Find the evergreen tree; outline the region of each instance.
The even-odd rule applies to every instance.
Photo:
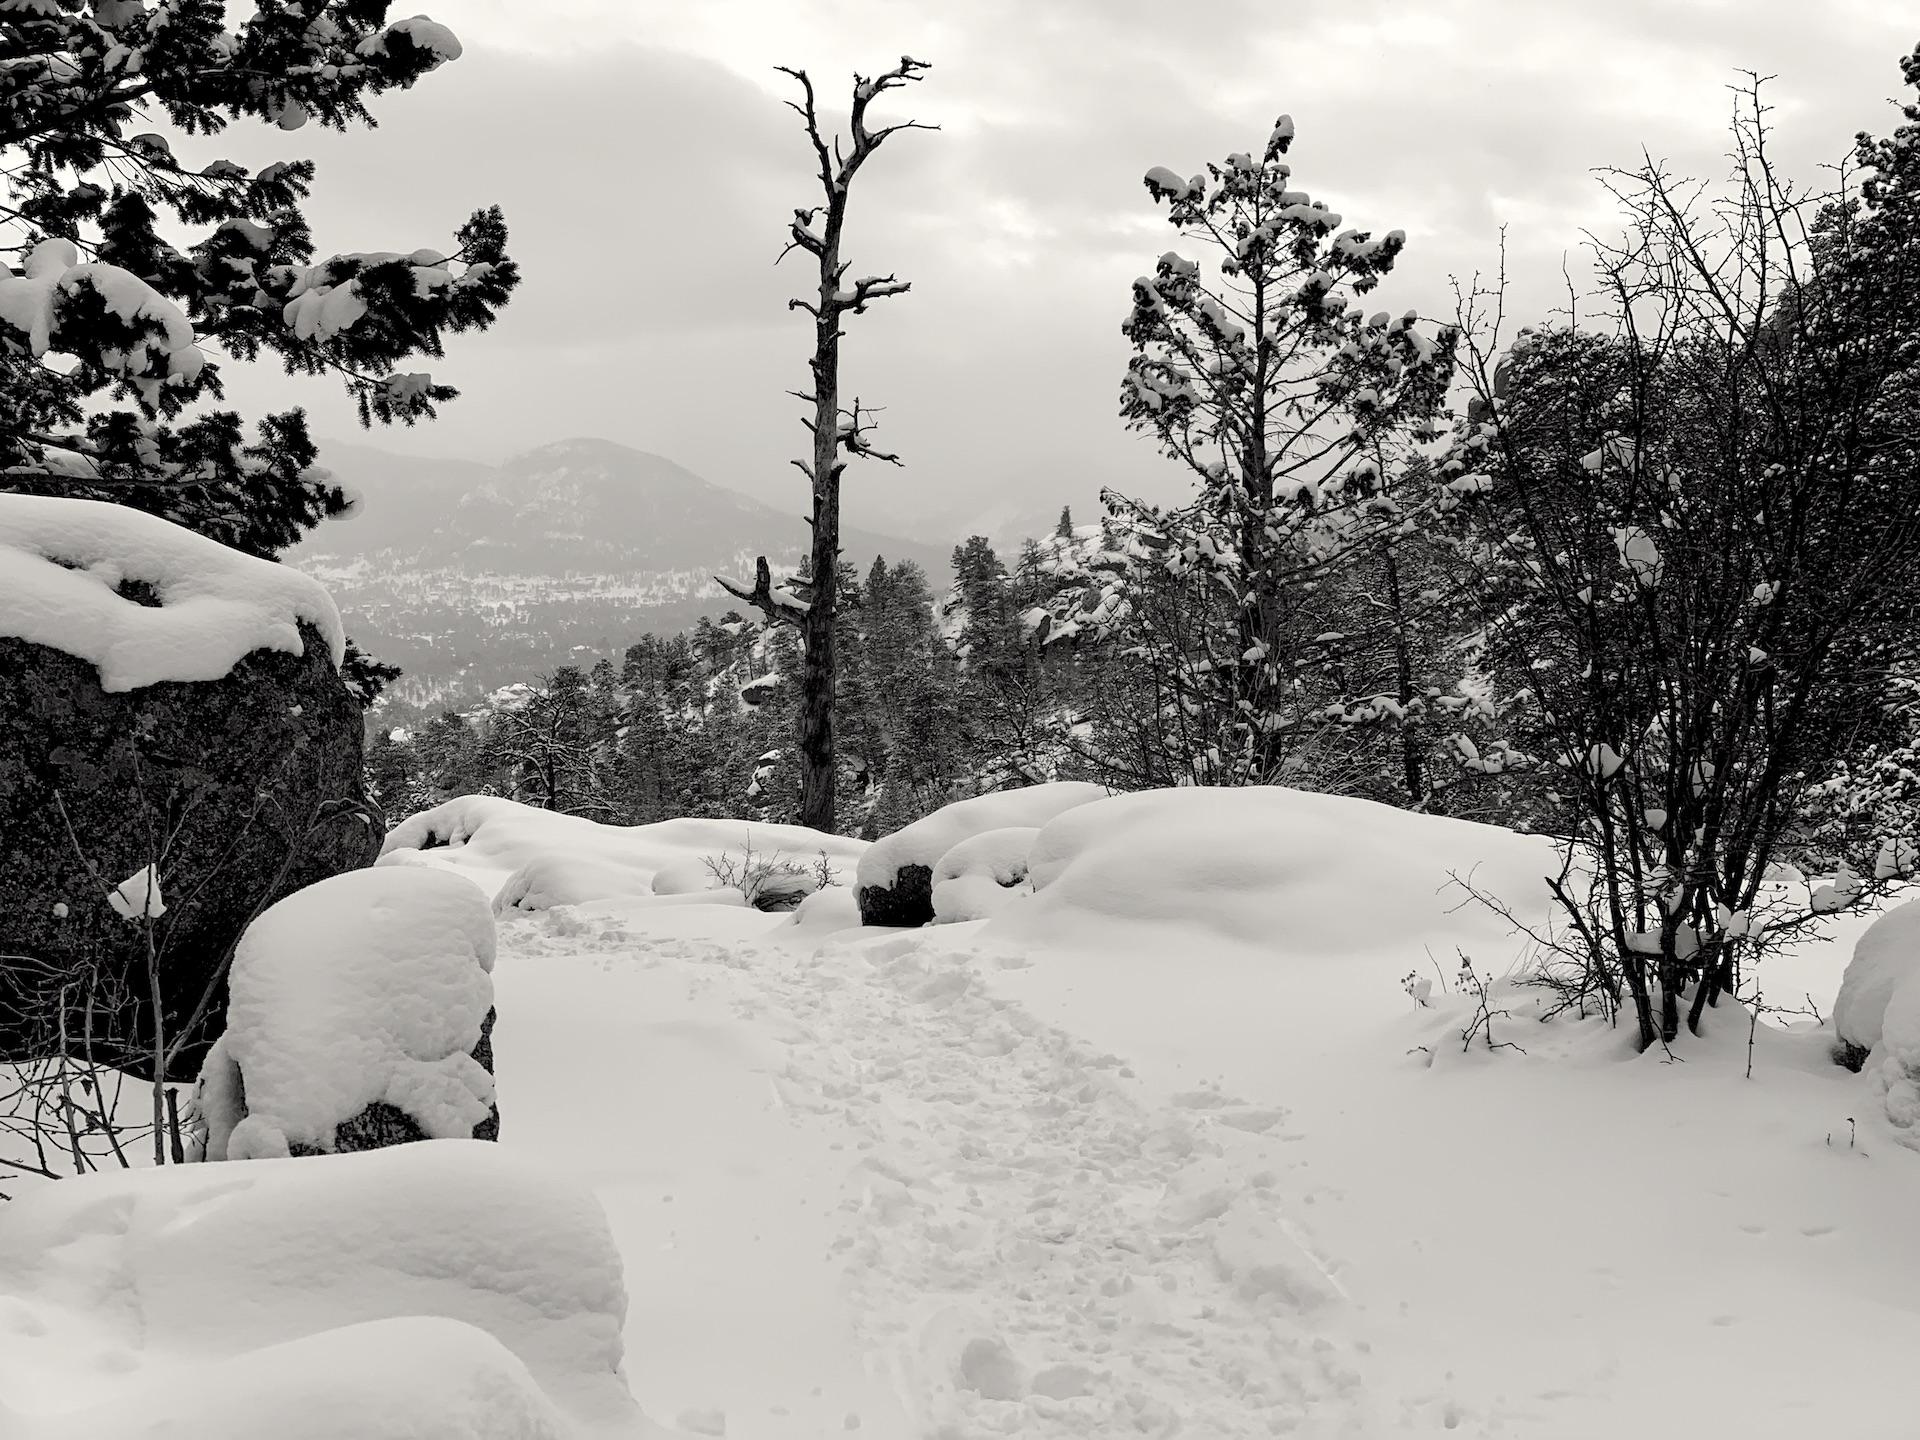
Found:
[[[414,747],[396,740],[390,727],[376,727],[368,738],[365,753],[365,766],[368,792],[391,822],[426,807],[420,804],[421,788],[417,774],[418,756]]]
[[[414,754],[410,768],[417,798],[406,809],[423,809],[460,795],[501,793],[500,778],[475,728],[460,714],[447,710],[421,727],[405,744]]]
[[[883,834],[944,803],[964,781],[956,700],[956,666],[935,625],[932,596],[923,571],[910,561],[890,566],[877,557],[863,589],[859,617],[858,656],[871,749],[868,763],[873,782],[873,802],[863,829],[873,835]]]
[[[625,817],[632,823],[648,823],[690,812],[678,799],[689,793],[701,766],[694,743],[701,710],[698,685],[699,659],[690,636],[646,637],[627,649],[620,681],[629,695],[622,709],[615,788]]]
[[[1135,349],[1122,390],[1121,415],[1194,476],[1199,492],[1191,504],[1163,511],[1108,494],[1114,540],[1103,552],[1098,583],[1078,613],[1058,617],[1071,632],[1132,625],[1121,646],[1137,660],[1141,723],[1152,731],[1141,784],[1182,777],[1206,783],[1254,783],[1296,778],[1318,718],[1299,671],[1315,662],[1312,637],[1330,628],[1315,607],[1313,589],[1330,567],[1365,545],[1396,513],[1373,453],[1388,434],[1427,422],[1443,398],[1453,356],[1453,333],[1422,334],[1416,313],[1363,315],[1354,302],[1391,270],[1405,237],[1340,228],[1341,217],[1291,185],[1292,120],[1282,115],[1259,157],[1238,153],[1188,180],[1157,166],[1144,181],[1181,237],[1215,252],[1219,281],[1208,281],[1199,262],[1170,251],[1134,287],[1134,303],[1122,330]]]
[[[576,666],[563,666],[541,687],[527,687],[514,704],[494,710],[488,719],[485,738],[488,751],[506,770],[508,797],[547,809],[597,817],[614,813],[615,807],[609,795],[610,757],[606,746],[612,735],[612,716],[597,704],[595,690]]]
[[[1023,547],[1020,578],[1010,575],[985,537],[974,536],[954,552],[955,583],[948,606],[950,638],[959,668],[958,710],[973,771],[984,788],[1007,788],[1061,777],[1057,727],[1063,687],[1061,667],[1044,656],[1024,616],[1052,598],[1042,579],[1041,546],[1032,540]],[[1064,529],[1055,529],[1053,544],[1071,541],[1072,527],[1063,511]],[[1053,659],[1064,660],[1068,652],[1056,649]]]
[[[1509,741],[1494,696],[1518,692],[1530,677],[1501,669],[1480,643],[1476,600],[1463,589],[1452,552],[1430,524],[1431,465],[1420,451],[1406,446],[1396,457],[1384,444],[1373,457],[1388,480],[1379,498],[1401,513],[1396,521],[1377,526],[1368,544],[1349,553],[1319,582],[1320,609],[1337,628],[1318,634],[1304,652],[1301,673],[1330,698],[1326,712],[1345,732],[1328,738],[1354,761],[1349,793],[1430,813],[1463,815],[1531,828],[1531,791],[1537,776],[1525,752]]]

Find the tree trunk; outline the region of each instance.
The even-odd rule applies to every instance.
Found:
[[[1398,697],[1402,710],[1399,735],[1404,782],[1411,805],[1433,814],[1443,814],[1444,810],[1438,799],[1427,794],[1419,728],[1409,713],[1413,697],[1412,667],[1396,558],[1391,543],[1383,538],[1380,545],[1394,630],[1393,639]]]
[[[1620,951],[1621,966],[1633,1006],[1638,1034],[1639,1048],[1643,1051],[1651,1047],[1656,1041],[1658,1034],[1654,1021],[1652,999],[1649,989],[1643,960],[1623,946]]]
[[[1267,392],[1271,367],[1270,342],[1266,337],[1266,295],[1264,285],[1255,296],[1255,329],[1259,339],[1242,479],[1245,501],[1239,537],[1242,607],[1241,647],[1235,698],[1249,707],[1235,718],[1254,727],[1248,743],[1253,765],[1252,783],[1271,784],[1281,778],[1281,741],[1271,724],[1275,699],[1273,679],[1280,628],[1277,565],[1265,527],[1274,503],[1268,444]],[[1248,650],[1258,650],[1259,659],[1249,662],[1245,657]]]
[[[842,188],[830,204],[823,235],[815,351],[811,364],[815,408],[813,425],[810,601],[803,625],[802,692],[798,723],[801,764],[800,824],[829,834],[836,829],[836,744],[835,727],[836,631],[839,571],[840,471],[838,435],[838,311],[834,302],[840,275],[839,248],[846,193]]]

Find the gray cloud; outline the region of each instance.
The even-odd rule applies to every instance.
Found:
[[[847,250],[856,270],[898,272],[914,291],[849,322],[848,379],[864,398],[886,405],[887,434],[911,468],[854,478],[852,501],[1003,490],[1080,497],[1104,482],[1165,495],[1179,480],[1113,418],[1128,284],[1171,240],[1139,182],[1149,164],[1188,170],[1261,142],[1276,112],[1297,118],[1296,173],[1358,225],[1406,228],[1411,244],[1387,302],[1448,313],[1447,276],[1490,265],[1503,222],[1518,309],[1536,313],[1559,296],[1561,259],[1608,216],[1589,167],[1634,161],[1642,146],[1691,172],[1717,171],[1736,67],[1775,72],[1782,154],[1800,175],[1842,153],[1856,128],[1888,129],[1906,22],[1863,0],[1831,6],[1818,23],[1787,0],[1613,0],[1607,7],[1496,0],[1413,6],[1369,0],[1217,0],[1171,6],[1151,0],[990,0],[910,7],[884,0],[544,0],[456,0],[433,9],[467,38],[466,58],[384,105],[372,136],[250,136],[219,148],[244,160],[307,153],[322,163],[315,229],[328,247],[431,243],[477,203],[505,205],[528,280],[494,333],[460,341],[442,370],[468,393],[435,426],[390,441],[397,448],[488,457],[571,433],[593,433],[664,452],[715,480],[798,506],[800,481],[784,463],[804,439],[786,390],[802,380],[808,328],[784,304],[806,281],[795,258],[775,269],[786,216],[813,195],[809,156],[774,62],[808,63],[830,104],[843,100],[849,69],[883,67],[904,50],[935,62],[932,75],[894,107],[944,127],[894,139],[858,182]],[[321,428],[343,434],[348,420],[317,383],[235,376],[244,403],[309,402]]]

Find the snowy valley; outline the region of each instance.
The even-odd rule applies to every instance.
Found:
[[[724,607],[725,597],[713,578],[750,574],[758,554],[791,566],[803,548],[806,529],[800,519],[705,481],[667,460],[604,441],[572,440],[536,447],[497,467],[454,461],[420,461],[341,441],[322,446],[327,465],[364,501],[361,513],[317,529],[284,557],[329,587],[357,643],[405,672],[385,696],[389,724],[403,724],[474,701],[507,684],[536,677],[558,664],[614,659],[643,634],[674,634]],[[850,527],[842,537],[850,560],[910,560],[943,577],[952,545],[927,544]]]

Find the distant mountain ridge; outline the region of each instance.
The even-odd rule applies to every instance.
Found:
[[[766,553],[777,568],[797,564],[808,541],[805,520],[709,482],[667,458],[597,439],[575,438],[541,446],[494,467],[470,461],[422,460],[349,443],[323,442],[321,462],[362,494],[360,513],[322,526],[282,558],[325,582],[361,648],[408,672],[390,694],[399,714],[466,702],[507,683],[536,679],[562,664],[618,654],[644,634],[671,632],[737,607],[711,577],[748,575],[755,556]],[[843,526],[842,554],[862,570],[877,556],[920,563],[937,589],[948,583],[951,546],[938,547]]]

